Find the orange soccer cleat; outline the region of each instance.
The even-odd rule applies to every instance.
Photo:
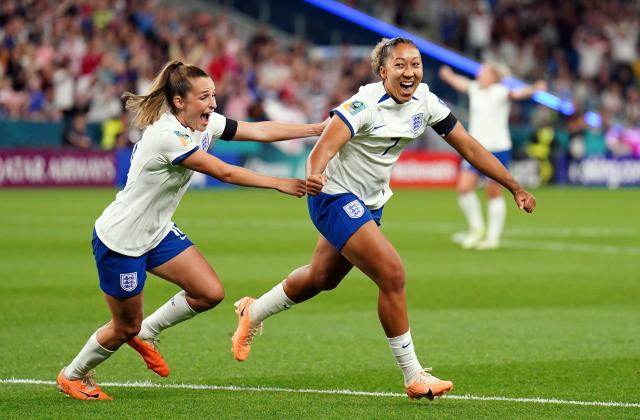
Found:
[[[441,380],[431,374],[431,368],[426,368],[419,372],[407,383],[405,383],[405,390],[410,399],[419,399],[425,397],[431,400],[444,394],[453,388],[453,382]]]
[[[257,323],[252,321],[250,316],[249,309],[251,305],[255,302],[255,299],[249,297],[245,297],[234,303],[236,309],[235,311],[238,316],[238,326],[232,338],[232,350],[234,357],[237,361],[243,361],[247,359],[250,351],[252,342],[256,332],[262,332],[262,322]]]
[[[162,377],[166,377],[169,375],[170,371],[169,367],[158,350],[155,340],[144,340],[136,336],[126,343],[140,354],[147,365],[147,367],[157,374]]]
[[[97,385],[92,372],[87,373],[83,378],[76,380],[67,379],[64,375],[64,367],[60,372],[56,380],[57,388],[61,391],[74,398],[82,400],[112,400],[112,398],[102,391]]]

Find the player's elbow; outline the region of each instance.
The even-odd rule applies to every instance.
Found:
[[[234,170],[233,166],[227,164],[223,164],[218,167],[211,175],[215,178],[225,183],[232,183],[233,179]]]

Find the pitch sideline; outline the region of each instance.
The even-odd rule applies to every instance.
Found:
[[[232,391],[296,393],[379,397],[407,397],[404,393],[358,391],[353,390],[307,389],[268,387],[254,387],[182,384],[160,384],[149,382],[128,382],[124,383],[104,382],[100,385],[105,387],[154,388],[206,390]],[[640,408],[640,403],[593,401],[583,401],[536,398],[525,398],[490,396],[458,395],[444,395],[442,399],[461,400],[528,403],[604,407]],[[55,385],[55,381],[31,379],[9,378],[0,378],[0,384],[50,385]]]

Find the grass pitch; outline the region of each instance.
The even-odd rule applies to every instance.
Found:
[[[423,366],[434,366],[434,374],[456,384],[450,398],[415,402],[403,397],[402,377],[391,355],[376,315],[376,287],[355,269],[338,288],[266,321],[264,335],[256,339],[250,358],[242,364],[232,360],[230,337],[236,325],[232,302],[245,295],[259,295],[286,276],[289,271],[308,262],[318,234],[307,217],[305,201],[267,191],[245,190],[188,191],[174,219],[205,255],[223,280],[227,298],[217,308],[163,333],[161,348],[173,372],[167,380],[152,375],[135,352],[125,346],[96,370],[98,381],[115,401],[82,403],[59,394],[51,384],[15,383],[14,379],[53,381],[60,369],[74,357],[91,333],[109,317],[99,288],[90,243],[93,222],[114,196],[115,190],[0,190],[0,215],[5,225],[0,240],[0,405],[0,417],[72,417],[355,418],[475,418],[479,417],[638,418],[640,414],[640,203],[637,190],[547,189],[536,191],[540,208],[532,215],[523,214],[510,204],[503,248],[497,251],[464,251],[450,241],[450,235],[465,228],[453,191],[398,191],[386,207],[381,225],[405,261],[410,322],[417,352]],[[176,292],[176,287],[150,275],[145,288],[145,313],[150,313]],[[138,381],[156,384],[186,384],[224,387],[220,389],[125,387],[121,384]],[[336,391],[341,390],[394,393],[357,395],[295,391],[304,389]],[[601,401],[617,403],[612,406],[593,405]],[[271,390],[249,390],[256,387],[275,387]],[[576,405],[567,401],[583,401],[589,405]],[[506,397],[503,401],[479,398]]]

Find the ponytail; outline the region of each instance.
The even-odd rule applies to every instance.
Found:
[[[125,92],[122,97],[125,102],[125,108],[135,113],[132,123],[133,127],[143,128],[153,123],[168,109],[174,114],[178,111],[173,103],[173,99],[176,95],[184,98],[191,88],[191,84],[190,79],[201,77],[209,77],[206,72],[196,66],[190,65],[186,65],[179,61],[170,61],[163,68],[153,81],[149,91],[143,95],[137,95],[129,92]]]

